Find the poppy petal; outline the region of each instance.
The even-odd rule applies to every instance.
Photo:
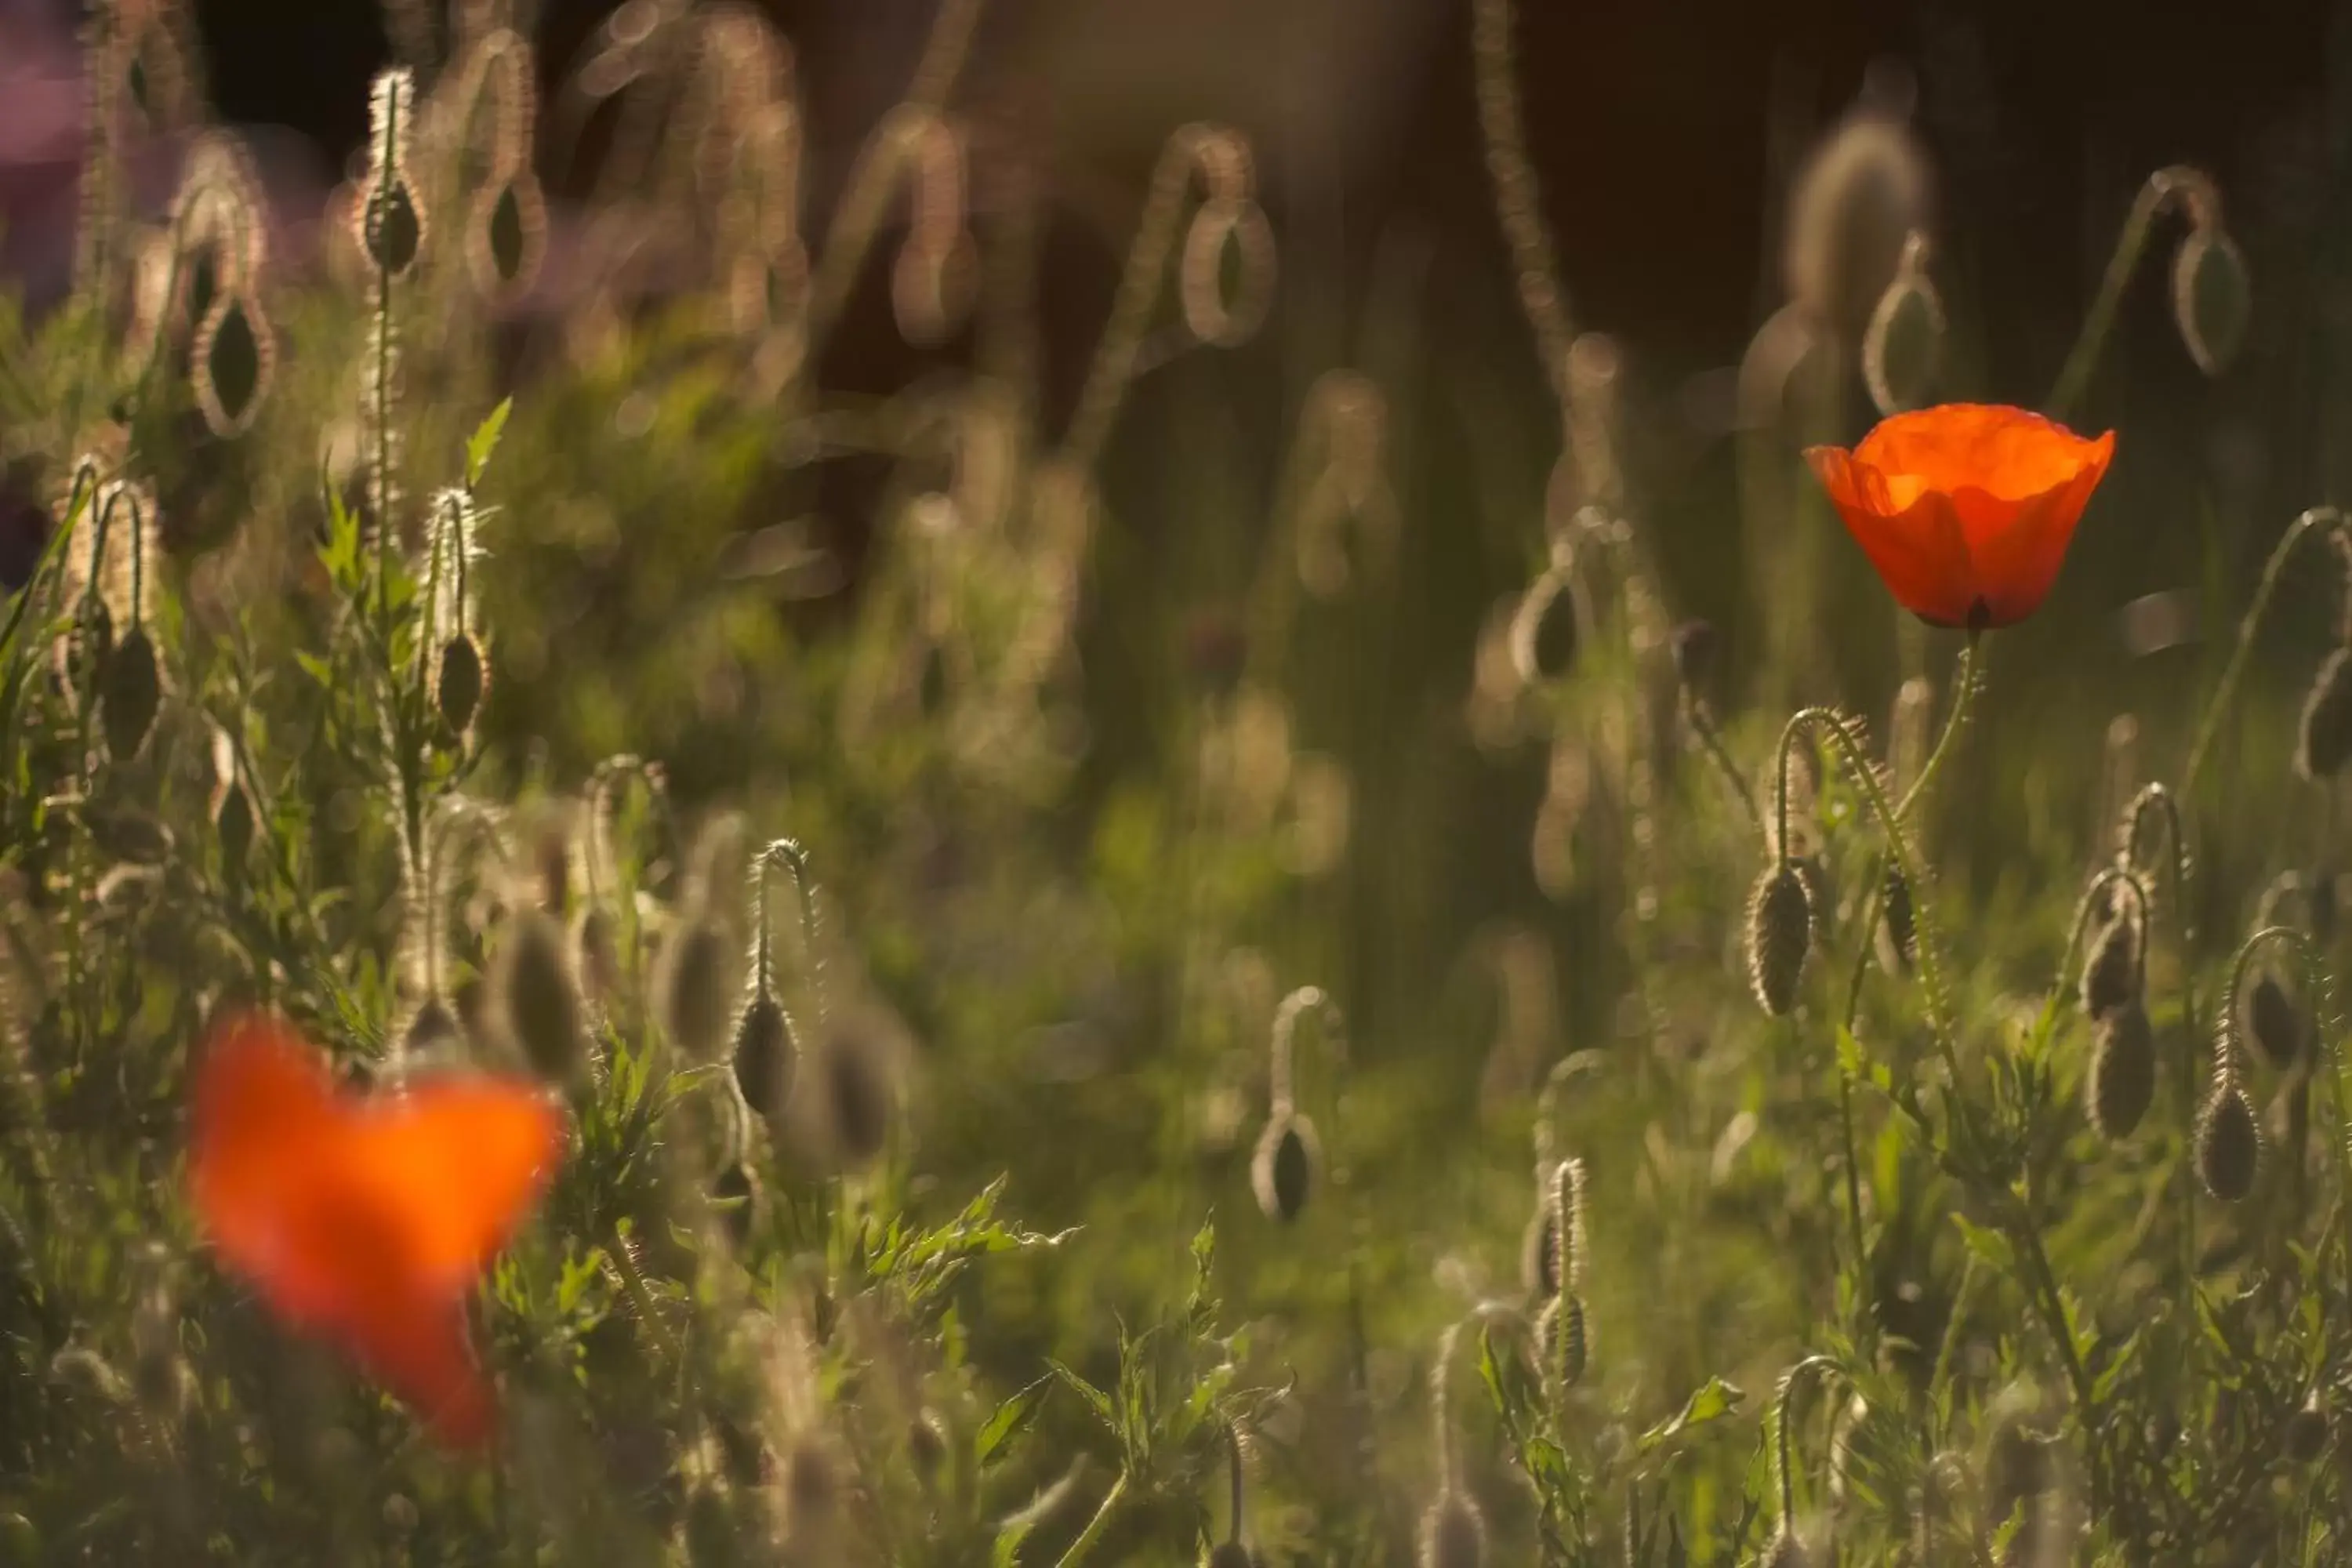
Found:
[[[234,1019],[213,1036],[197,1069],[190,1164],[194,1203],[215,1247],[236,1271],[261,1285],[274,1308],[291,1319],[314,1321],[337,1315],[345,1289],[332,1269],[320,1268],[312,1240],[329,1227],[323,1207],[330,1194],[311,1175],[335,1142],[343,1115],[321,1058],[288,1026],[274,1019],[253,1015]]]
[[[1839,447],[1812,447],[1804,454],[1845,524],[1898,603],[1923,618],[1940,625],[1965,626],[1978,593],[1960,524],[1947,499],[1934,492],[1922,493],[1897,509],[1883,475]]]
[[[359,1365],[423,1419],[443,1442],[457,1447],[478,1447],[489,1436],[496,1417],[492,1386],[471,1351],[461,1301],[448,1297],[404,1297],[394,1294],[377,1298],[338,1327],[338,1335]]]
[[[356,1116],[347,1156],[352,1176],[397,1218],[404,1252],[420,1289],[459,1290],[467,1287],[519,1227],[556,1162],[563,1129],[560,1114],[539,1089],[496,1078],[453,1077],[425,1080]]]
[[[1969,552],[1990,613],[1990,625],[2011,625],[2036,610],[2053,586],[2081,517],[2110,462],[2115,440],[2112,432],[2085,446],[2083,465],[2064,482],[2038,496],[2016,503],[1990,503],[2005,513],[2000,526],[1971,532]],[[1957,497],[1966,518],[1972,508],[1983,505],[1979,498],[1963,489]]]

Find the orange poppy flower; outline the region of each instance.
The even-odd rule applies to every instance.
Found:
[[[2011,624],[2032,614],[2051,589],[2084,508],[2109,466],[2115,435],[2087,440],[2040,416],[2013,407],[1955,404],[1896,415],[1881,422],[1853,450],[1817,446],[1804,454],[1847,526],[1898,602],[1929,624],[1978,629]]]
[[[336,1342],[455,1447],[487,1440],[495,1417],[489,1386],[467,1343],[464,1308],[480,1273],[525,1215],[559,1157],[562,1116],[538,1089],[483,1075],[452,1073],[421,1080],[402,1091],[362,1099],[338,1091],[323,1056],[277,1018],[248,1015],[218,1029],[197,1066],[190,1168],[194,1202],[218,1253],[286,1322]]]

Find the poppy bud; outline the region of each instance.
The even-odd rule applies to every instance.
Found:
[[[1540,1203],[1524,1232],[1521,1254],[1521,1274],[1523,1288],[1532,1300],[1547,1300],[1558,1293],[1559,1287],[1559,1230],[1549,1203]]]
[[[2092,1119],[2104,1136],[2114,1142],[2130,1137],[2152,1104],[2158,1065],[2151,1025],[2142,1003],[2135,996],[2098,1018],[2089,1074],[2089,1098]]]
[[[2330,1435],[2330,1425],[2326,1410],[2317,1392],[2314,1391],[2305,1403],[2285,1423],[2283,1446],[2288,1458],[2296,1464],[2309,1464],[2319,1458],[2326,1449]]]
[[[1544,1356],[1547,1372],[1560,1388],[1573,1387],[1581,1381],[1589,1363],[1588,1315],[1580,1296],[1570,1291],[1555,1296],[1537,1317],[1536,1336]]]
[[[432,694],[436,710],[452,731],[462,736],[469,730],[486,691],[487,669],[480,646],[470,633],[461,633],[445,643],[436,666]]]
[[[381,271],[392,277],[401,276],[414,264],[421,244],[422,224],[419,213],[406,183],[397,177],[373,184],[364,200],[362,239],[366,254]]]
[[[1811,942],[1811,904],[1804,880],[1792,864],[1783,862],[1766,869],[1754,887],[1748,910],[1747,957],[1750,987],[1762,1007],[1772,1016],[1785,1016],[1793,1009]]]
[[[827,1024],[830,1042],[822,1054],[824,1105],[836,1161],[843,1169],[857,1169],[872,1163],[883,1152],[898,1101],[890,1068],[865,1037],[844,1034],[845,1022],[837,1017]]]
[[[216,300],[205,314],[190,350],[199,407],[212,434],[226,440],[242,434],[249,427],[261,405],[275,350],[267,322],[248,299],[231,294]]]
[[[1252,1552],[1238,1541],[1227,1541],[1217,1545],[1206,1558],[1205,1568],[1257,1568],[1257,1560]]]
[[[97,689],[103,729],[110,755],[119,762],[130,760],[142,744],[152,726],[160,705],[161,683],[155,650],[144,626],[136,625],[106,654],[99,673]]]
[[[2274,976],[2265,973],[2258,979],[2248,998],[2245,1019],[2246,1031],[2264,1058],[2274,1068],[2283,1070],[2293,1067],[2300,1053],[2304,1030],[2302,1018],[2285,989]]]
[[[552,918],[537,910],[526,910],[513,918],[500,943],[498,991],[507,1033],[533,1069],[549,1083],[571,1083],[584,1064],[579,994],[570,969],[562,932]]]
[[[1297,1220],[1308,1200],[1319,1163],[1319,1146],[1310,1120],[1286,1110],[1270,1119],[1256,1146],[1252,1164],[1252,1184],[1261,1209],[1268,1216],[1286,1222]]]
[[[2128,916],[2119,915],[2107,922],[2097,936],[2082,973],[2080,987],[2083,1010],[2095,1020],[2140,994],[2140,932],[2137,923]]]
[[[231,778],[223,782],[215,792],[212,814],[215,835],[220,847],[224,867],[234,868],[242,868],[248,854],[256,826],[251,798],[240,780]]]
[[[2171,279],[2174,314],[2186,348],[2200,369],[2209,376],[2217,375],[2230,363],[2242,342],[2251,312],[2251,282],[2246,264],[2238,247],[2217,225],[2200,225],[2186,237],[2176,256]]]
[[[698,917],[675,937],[665,955],[664,975],[659,990],[663,1026],[674,1048],[690,1063],[710,1061],[724,1040],[729,1022],[728,999],[732,988],[727,974],[731,946],[724,930],[713,921]]]
[[[1433,1502],[1422,1519],[1419,1538],[1419,1568],[1482,1568],[1486,1541],[1486,1527],[1481,1510],[1472,1500],[1449,1487]]]
[[[427,998],[410,1019],[402,1036],[403,1050],[409,1054],[428,1053],[452,1046],[462,1037],[458,1018],[449,1005],[437,996]]]
[[[1683,622],[1673,633],[1671,650],[1677,679],[1685,689],[1696,694],[1704,690],[1712,677],[1719,649],[1720,637],[1712,624],[1700,618]]]
[[[2343,647],[2333,652],[2320,668],[2303,706],[2294,766],[2298,775],[2309,782],[2320,782],[2335,776],[2352,757],[2352,647]]]
[[[781,1123],[787,1101],[795,1050],[789,1019],[775,995],[763,989],[756,992],[744,1006],[735,1026],[731,1056],[733,1070],[745,1101],[772,1126]]]
[[[2221,1202],[2242,1202],[2252,1190],[2260,1156],[2260,1136],[2254,1111],[2243,1090],[2233,1081],[2226,1079],[2218,1086],[2200,1115],[2195,1138],[2195,1160],[2199,1177],[2209,1194]]]

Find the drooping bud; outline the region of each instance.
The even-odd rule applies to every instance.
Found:
[[[2201,223],[2193,227],[2176,255],[2171,281],[2175,321],[2191,358],[2207,376],[2217,375],[2232,360],[2243,341],[2251,313],[2251,279],[2242,253],[2218,223]]]
[[[488,670],[481,647],[470,632],[462,632],[445,642],[435,665],[432,696],[436,711],[453,733],[462,736],[469,731],[486,691]]]
[[[1885,869],[1883,896],[1883,916],[1877,935],[1881,962],[1892,973],[1907,973],[1916,961],[1916,911],[1911,887],[1899,866],[1890,863]]]
[[[135,756],[152,727],[159,709],[162,689],[156,652],[143,625],[134,625],[107,653],[99,672],[97,688],[100,717],[110,755],[121,763]]]
[[[711,1203],[727,1235],[739,1250],[747,1245],[755,1228],[760,1188],[750,1164],[739,1161],[721,1169],[712,1180],[710,1191]]]
[[[1922,406],[1931,394],[1941,358],[1946,313],[1927,269],[1927,246],[1924,236],[1916,231],[1908,237],[1895,274],[1876,305],[1864,333],[1862,358],[1865,382],[1882,416]]]
[[[1319,1143],[1309,1118],[1286,1110],[1270,1118],[1257,1143],[1252,1163],[1252,1185],[1262,1211],[1269,1217],[1285,1222],[1296,1221],[1309,1200],[1320,1163]]]
[[[399,277],[415,263],[423,237],[422,216],[406,180],[406,153],[415,114],[413,76],[405,69],[394,68],[378,74],[371,97],[370,166],[361,212],[361,240],[368,258],[386,275]]]
[[[1544,1356],[1547,1373],[1557,1388],[1576,1387],[1587,1369],[1590,1345],[1587,1311],[1580,1296],[1570,1290],[1555,1296],[1538,1315],[1535,1325],[1538,1342]]]
[[[2089,1074],[2089,1100],[2093,1121],[2104,1136],[2114,1142],[2128,1138],[2143,1120],[2152,1101],[2158,1069],[2151,1024],[2143,1004],[2135,996],[2098,1018]]]
[[[1793,864],[1785,861],[1767,868],[1756,883],[1748,909],[1747,954],[1749,983],[1756,998],[1769,1014],[1783,1016],[1793,1009],[1811,944],[1812,909],[1805,882]]]
[[[623,978],[619,956],[617,918],[605,904],[595,902],[584,905],[576,923],[574,937],[580,977],[589,1000],[600,1005],[608,1005],[620,990]]]
[[[2137,921],[2128,914],[2119,913],[2101,928],[2082,972],[2080,989],[2083,1010],[2095,1020],[2138,996],[2141,992],[2141,933]]]
[[[499,946],[497,991],[504,1029],[525,1060],[549,1083],[573,1083],[584,1065],[583,1025],[578,991],[570,966],[562,931],[553,918],[536,909],[526,909],[513,917]]]
[[[727,932],[716,921],[699,916],[688,921],[667,946],[658,992],[662,1025],[674,1048],[690,1064],[712,1060],[728,1037],[733,986],[728,974],[733,952]]]
[[[2252,1192],[2259,1163],[2261,1142],[2256,1116],[2249,1100],[2233,1078],[2223,1078],[2199,1115],[2193,1152],[2199,1177],[2208,1194],[2221,1202],[2242,1202]]]
[[[790,1022],[780,1001],[769,990],[757,989],[744,1005],[735,1026],[730,1058],[738,1085],[746,1103],[772,1126],[782,1125],[788,1100],[796,1051]]]

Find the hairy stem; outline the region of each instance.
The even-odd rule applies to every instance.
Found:
[[[2086,390],[2111,329],[2125,289],[2145,250],[2156,220],[2176,197],[2185,198],[2193,213],[2211,212],[2219,204],[2210,181],[2200,172],[2182,165],[2157,170],[2141,187],[2127,216],[2091,309],[2044,406],[2046,414],[2062,421]]]
[[[2221,721],[2232,703],[2256,637],[2287,561],[2300,541],[2315,530],[2325,529],[2335,534],[2340,544],[2352,544],[2352,519],[2335,506],[2321,506],[2305,510],[2288,526],[2271,552],[2252,599],[2242,623],[2220,682],[2202,714],[2179,789],[2182,797],[2193,797],[2197,781],[2216,738]]]

